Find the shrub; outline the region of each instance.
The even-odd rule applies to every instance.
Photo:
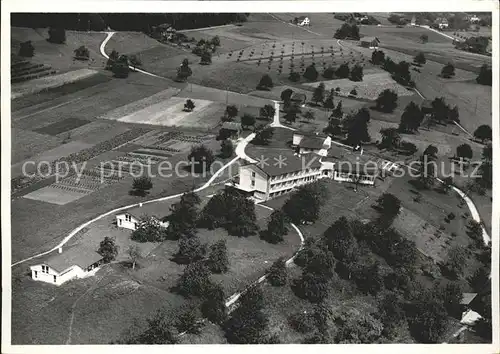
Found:
[[[84,45],[81,46],[74,50],[75,59],[80,60],[89,60],[89,56],[90,56],[88,48],[87,49]]]

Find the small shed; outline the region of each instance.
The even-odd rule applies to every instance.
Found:
[[[234,122],[224,122],[221,127],[221,131],[226,131],[231,139],[237,139],[239,138],[242,131],[242,127],[240,123]]]
[[[370,49],[377,48],[379,47],[380,41],[377,37],[363,37],[360,41],[361,46],[367,48],[372,48]]]
[[[116,217],[116,223],[117,227],[121,228],[125,228],[131,230],[135,230],[139,227],[140,223],[140,218],[134,215],[129,212],[124,212],[126,213],[117,214]]]

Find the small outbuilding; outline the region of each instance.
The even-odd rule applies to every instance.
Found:
[[[85,277],[94,275],[97,271],[103,262],[103,257],[95,250],[82,245],[76,245],[64,250],[59,248],[58,253],[44,262],[30,267],[32,279],[36,281],[40,281],[56,285],[60,285],[72,279]]]
[[[310,19],[306,16],[302,16],[294,18],[293,22],[297,25],[300,26],[309,26],[310,24]]]
[[[137,216],[129,212],[118,214],[116,216],[116,226],[120,228],[125,228],[134,231],[138,229],[143,221]],[[159,226],[166,228],[169,226],[169,221],[161,221],[158,217],[154,216],[149,217],[159,224]]]
[[[366,48],[375,49],[379,47],[380,41],[377,37],[363,37],[362,39],[361,37],[360,44],[361,46]]]

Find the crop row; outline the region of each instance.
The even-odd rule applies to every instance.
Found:
[[[91,193],[94,191],[81,188],[77,188],[70,186],[64,185],[57,183],[55,183],[50,186],[52,188],[56,188],[64,190],[78,193],[86,195]]]

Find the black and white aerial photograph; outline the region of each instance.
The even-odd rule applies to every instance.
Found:
[[[10,327],[9,338],[2,337],[2,352],[36,352],[35,345],[230,344],[483,344],[470,352],[498,353],[498,216],[492,213],[494,198],[493,150],[498,148],[498,10],[493,1],[482,1],[482,11],[378,12],[334,12],[331,6],[319,11],[292,12],[280,1],[281,12],[267,12],[265,4],[248,13],[212,6],[224,12],[196,12],[196,6],[178,11],[166,5],[163,12],[150,12],[139,0],[134,12],[116,5],[112,11],[80,6],[73,11],[13,11],[2,0],[2,80],[10,90],[10,99],[4,90],[2,126],[2,179],[8,177],[2,199],[11,214],[2,217],[3,253],[3,321]]]

